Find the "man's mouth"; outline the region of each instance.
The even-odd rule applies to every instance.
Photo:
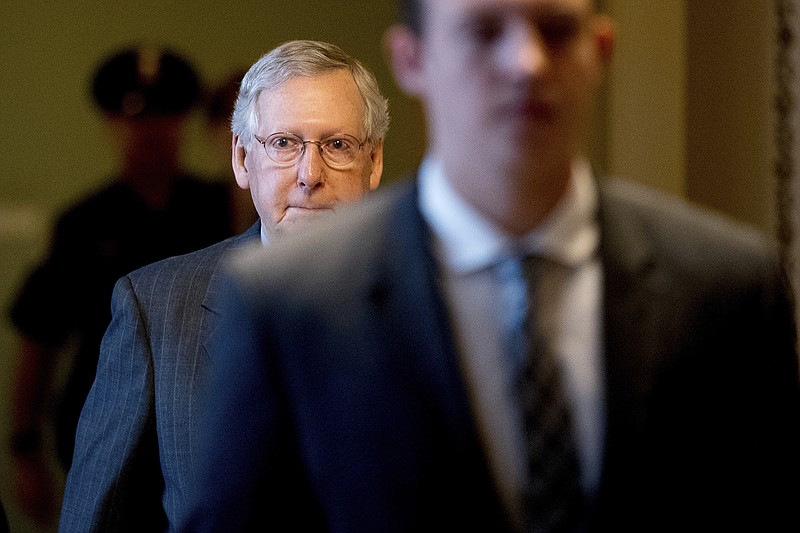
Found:
[[[332,213],[334,210],[332,206],[290,206],[285,210],[284,220],[289,219],[304,218],[317,216]]]
[[[305,205],[290,205],[286,210],[295,210],[299,212],[304,212],[327,211],[333,211],[333,206],[327,205],[311,205],[313,206]]]
[[[505,108],[510,115],[524,120],[529,120],[539,122],[552,122],[556,117],[556,110],[555,106],[541,100],[527,99],[512,102]]]

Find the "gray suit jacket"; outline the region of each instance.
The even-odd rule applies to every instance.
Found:
[[[162,260],[132,272],[117,282],[112,297],[113,318],[103,338],[96,378],[83,409],[78,428],[74,457],[68,476],[59,529],[64,532],[115,531],[159,531],[171,524],[185,497],[194,450],[193,437],[201,383],[208,363],[207,344],[218,317],[214,303],[224,259],[229,251],[259,238],[261,226],[257,223],[244,233],[195,252]]]
[[[413,188],[392,192],[385,189],[329,225],[240,258],[221,297],[226,301],[218,334],[226,342],[215,347],[208,416],[203,418],[198,454],[200,481],[191,494],[181,531],[291,530],[356,532],[455,531],[503,531],[507,528],[473,419],[445,304],[437,287],[437,269]],[[640,187],[614,183],[601,186],[601,212],[607,420],[601,488],[591,516],[591,531],[753,531],[798,530],[798,377],[791,317],[773,257],[757,234]]]

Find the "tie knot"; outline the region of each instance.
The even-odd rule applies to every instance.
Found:
[[[520,258],[524,276],[529,284],[534,285],[540,278],[543,272],[555,263],[553,261],[542,255],[527,254]]]
[[[532,267],[528,267],[526,257],[518,255],[509,255],[499,260],[496,266],[496,271],[503,293],[503,299],[507,302],[513,322],[517,322],[527,311],[529,303],[529,289],[532,279],[529,272]]]
[[[503,317],[507,347],[507,368],[508,376],[511,382],[516,382],[524,364],[530,343],[535,335],[536,331],[532,330],[538,311],[536,298],[537,290],[539,265],[542,261],[539,257],[520,254],[510,254],[497,262],[496,267],[502,301],[504,302]]]
[[[497,267],[500,279],[505,284],[518,294],[521,298],[530,304],[541,279],[542,272],[546,269],[548,260],[542,256],[529,254],[518,254],[509,256],[503,259],[498,263]]]

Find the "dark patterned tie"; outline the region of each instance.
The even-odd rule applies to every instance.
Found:
[[[522,409],[529,467],[529,486],[524,496],[527,528],[531,532],[563,532],[580,531],[584,523],[585,515],[584,499],[581,491],[578,453],[570,407],[558,362],[552,352],[544,342],[537,325],[537,309],[536,296],[539,285],[537,278],[542,268],[557,268],[559,265],[548,265],[544,259],[529,257],[523,261],[523,270],[528,289],[527,317],[524,324],[524,333],[527,355],[520,374],[519,391]]]

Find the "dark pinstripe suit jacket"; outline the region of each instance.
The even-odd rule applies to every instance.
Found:
[[[112,298],[113,318],[103,339],[96,379],[84,406],[78,428],[73,464],[68,476],[59,531],[160,531],[172,523],[185,495],[193,452],[192,430],[199,401],[198,391],[208,363],[206,346],[217,319],[214,297],[218,288],[223,258],[234,248],[258,239],[261,226],[257,223],[244,233],[193,253],[169,258],[138,269],[117,281]]]
[[[437,287],[437,269],[413,188],[391,193],[387,187],[330,224],[241,258],[219,297],[225,300],[218,333],[226,341],[215,346],[208,416],[203,418],[198,450],[198,479],[182,531],[333,531],[337,532],[504,531],[506,527],[475,427],[445,304]],[[603,474],[590,531],[800,531],[798,452],[798,378],[791,318],[775,265],[762,240],[749,231],[639,187],[605,183],[600,192],[602,245],[607,418]]]

